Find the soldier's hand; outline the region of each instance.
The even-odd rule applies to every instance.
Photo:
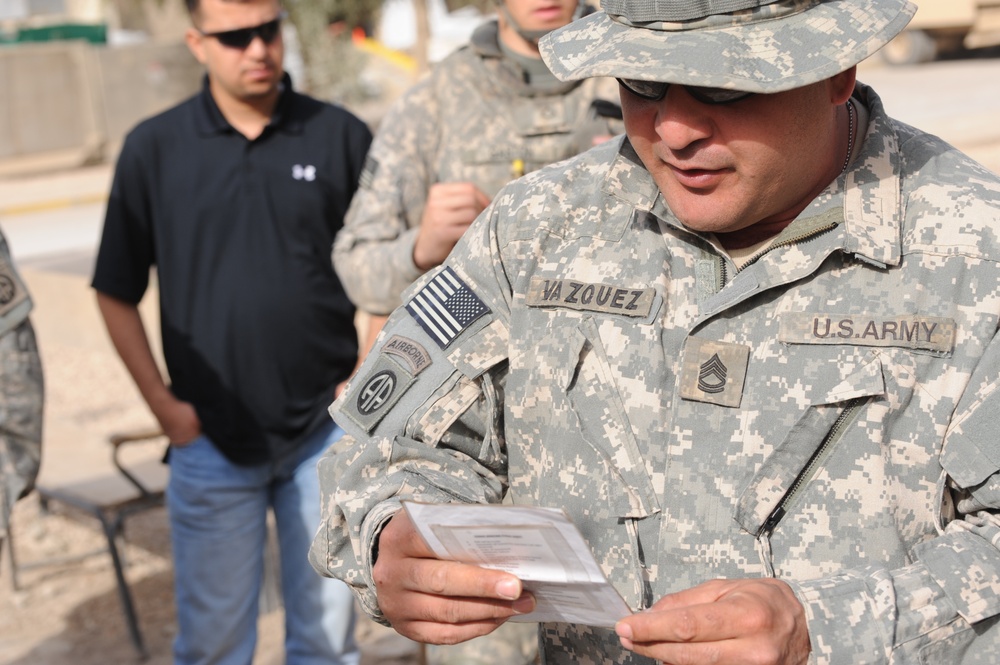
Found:
[[[400,509],[383,529],[379,538],[378,556],[373,571],[379,606],[396,631],[415,641],[436,644],[453,644],[490,633],[511,616],[531,612],[534,608],[534,598],[523,591],[520,580],[509,573],[481,568],[477,566],[436,559],[417,533],[405,512]]]
[[[772,579],[715,580],[661,599],[649,609],[621,620],[615,628],[624,648],[671,665],[710,663],[717,665],[752,663],[763,665],[801,665],[809,661],[810,643],[804,611],[788,584]]]
[[[414,265],[423,270],[428,270],[442,263],[454,246],[471,223],[490,203],[490,198],[473,184],[468,182],[435,183],[429,190],[413,252]]]
[[[201,434],[201,422],[192,404],[177,399],[171,395],[160,402],[150,405],[163,431],[172,445],[182,446],[191,442]]]

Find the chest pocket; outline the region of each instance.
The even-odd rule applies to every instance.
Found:
[[[760,468],[740,498],[735,518],[748,533],[759,534],[768,530],[768,521],[776,519],[794,507],[795,490],[808,482],[837,442],[837,438],[856,413],[859,406],[866,400],[883,396],[885,392],[882,363],[877,353],[867,354],[862,362],[842,374],[840,380],[810,397],[811,404]]]
[[[520,98],[511,106],[509,121],[510,133],[488,143],[481,142],[459,148],[464,178],[474,181],[492,197],[500,187],[516,177],[577,154],[581,150],[574,132],[578,113],[574,101],[558,96],[535,98]]]
[[[537,346],[537,358],[526,397],[538,396],[534,417],[540,420],[539,435],[526,443],[535,450],[527,455],[526,461],[536,456],[542,463],[543,473],[539,474],[535,491],[543,505],[558,505],[572,512],[579,510],[590,520],[640,518],[658,513],[660,509],[621,395],[615,383],[611,365],[594,320],[585,316],[575,327],[559,329],[545,336]]]

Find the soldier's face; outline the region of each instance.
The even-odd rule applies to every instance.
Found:
[[[189,48],[208,71],[214,93],[241,100],[249,100],[270,95],[275,92],[283,74],[283,44],[280,30],[275,34],[261,31],[272,39],[266,41],[259,34],[243,47],[225,44],[225,40],[203,34],[228,31],[258,26],[272,21],[281,15],[281,6],[277,0],[202,0],[198,13],[194,18],[195,26],[187,30],[186,38]]]
[[[551,30],[561,27],[570,22],[578,4],[576,0],[503,0],[508,11],[516,23],[524,30],[530,31]]]
[[[845,160],[847,127],[842,121],[843,105],[854,86],[854,69],[836,77],[807,87],[770,95],[755,95],[730,104],[711,105],[697,101],[680,86],[671,86],[662,100],[648,101],[622,88],[621,97],[626,132],[640,159],[652,175],[671,210],[685,226],[696,231],[726,233],[761,224],[761,231],[771,224],[779,231],[838,175]]]

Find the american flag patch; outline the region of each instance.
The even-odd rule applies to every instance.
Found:
[[[451,268],[446,267],[417,292],[405,307],[416,321],[442,349],[446,347],[472,323],[491,310],[482,301],[454,272]]]

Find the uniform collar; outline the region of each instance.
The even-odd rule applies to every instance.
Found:
[[[211,93],[209,78],[207,74],[203,77],[202,88],[198,96],[198,103],[195,104],[196,124],[198,132],[205,136],[222,134],[234,131],[232,127],[225,118]],[[293,103],[294,93],[290,76],[286,71],[283,75],[281,83],[282,90],[266,132],[273,131],[279,129],[291,133],[299,133],[302,128],[302,122],[293,111]]]
[[[847,173],[834,183],[804,212],[804,217],[826,212],[832,204],[839,205],[843,212],[842,232],[837,234],[842,250],[878,267],[897,266],[901,260],[903,217],[905,212],[902,200],[901,160],[897,135],[878,95],[869,87],[859,83],[855,95],[867,106],[870,116],[868,132],[858,153]],[[672,227],[683,228],[666,205],[652,177],[642,164],[630,143],[625,136],[621,141],[618,153],[605,179],[604,192],[626,202],[641,210],[648,211]]]
[[[579,85],[581,81],[573,81],[554,85],[542,88],[534,88],[526,83],[527,75],[523,68],[516,62],[505,56],[500,46],[499,39],[499,22],[494,18],[482,24],[475,29],[470,39],[470,47],[481,59],[496,61],[502,73],[502,83],[514,89],[518,95],[526,97],[560,95],[565,94]]]

